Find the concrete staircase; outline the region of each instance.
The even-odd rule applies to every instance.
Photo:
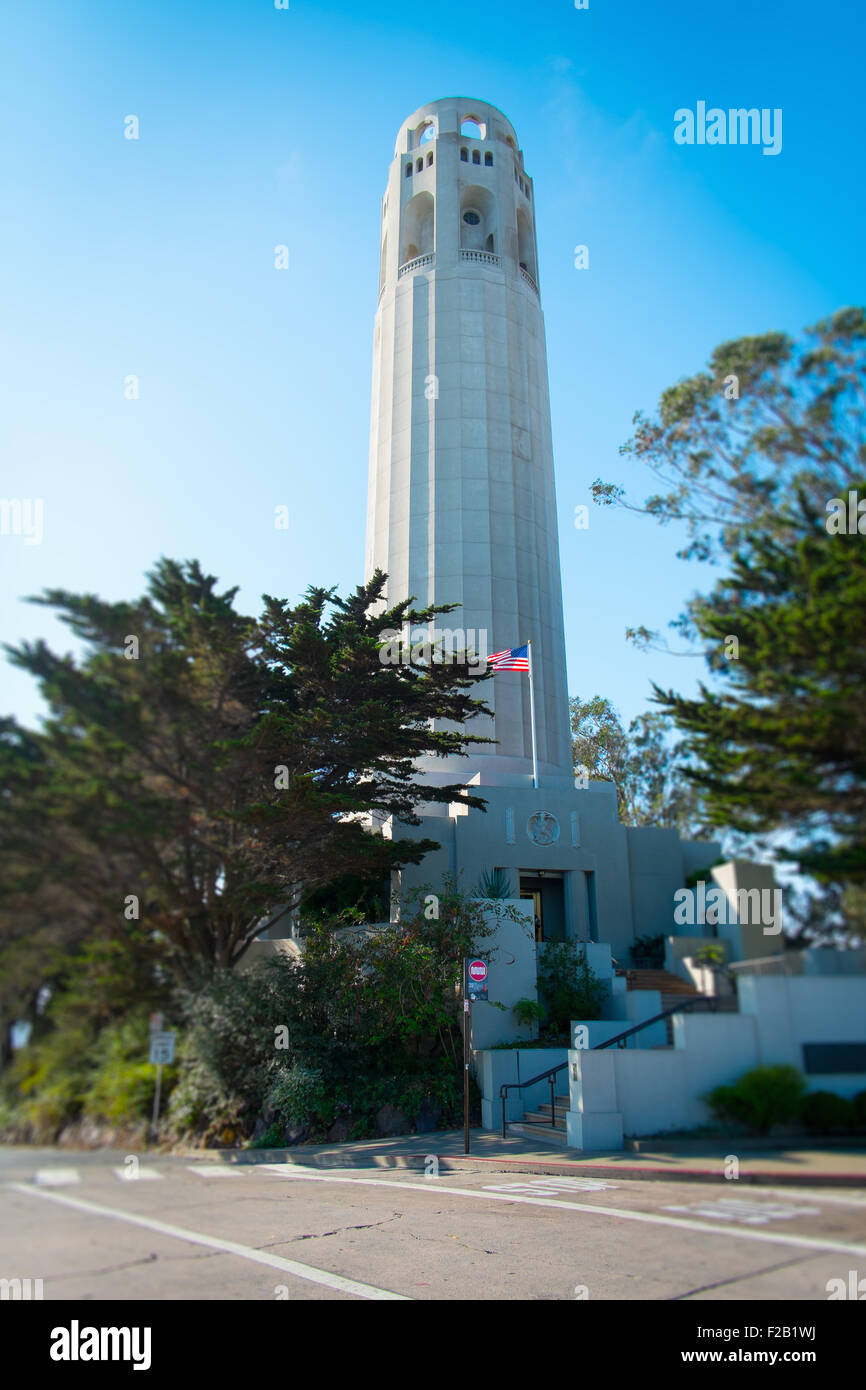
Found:
[[[669,1007],[678,1002],[682,1002],[682,996],[695,996],[699,993],[692,984],[674,973],[662,968],[643,968],[626,970],[627,989],[655,989],[661,993],[664,1007]],[[670,1003],[666,1002],[670,998]]]
[[[570,1099],[568,1095],[555,1095],[555,1127],[551,1121],[551,1107],[549,1103],[540,1105],[537,1111],[527,1111],[522,1122],[512,1121],[508,1123],[508,1133],[520,1133],[525,1139],[535,1139],[546,1144],[554,1144],[561,1147],[567,1147],[566,1128],[566,1115],[569,1109]]]
[[[643,968],[625,970],[628,990],[638,989],[657,990],[661,996],[661,1009],[666,1010],[682,1003],[687,999],[706,1000],[708,1009],[710,996],[703,995],[689,982],[674,973],[661,968]],[[721,998],[714,1007],[726,1012],[737,1011],[737,1004],[735,996]],[[668,1045],[673,1046],[673,1018],[669,1017],[665,1021]]]
[[[725,1012],[738,1010],[736,996],[724,997],[711,1003],[711,997],[700,993],[692,984],[674,973],[661,968],[649,969],[629,969],[617,972],[625,975],[628,989],[657,990],[661,996],[661,1011],[672,1008],[686,1000],[704,1001],[704,1007],[709,1009],[712,1005]],[[571,1100],[567,1095],[556,1095],[553,1117],[549,1103],[539,1105],[537,1110],[526,1112],[522,1121],[508,1121],[508,1133],[520,1134],[523,1138],[543,1144],[567,1148],[566,1117]],[[673,1047],[673,1017],[665,1019],[667,1046]],[[699,1003],[688,1012],[701,1011],[703,1004]],[[631,1026],[624,1020],[621,1025],[622,1031]]]

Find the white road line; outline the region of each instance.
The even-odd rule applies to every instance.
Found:
[[[126,1167],[111,1169],[118,1179],[125,1181],[152,1180],[157,1180],[162,1179],[164,1175],[158,1170],[152,1167],[139,1166],[136,1170]]]
[[[192,1172],[202,1177],[236,1177],[241,1176],[240,1168],[234,1167],[229,1167],[219,1164],[194,1164],[185,1166],[188,1172]]]
[[[481,1189],[467,1189],[445,1186],[437,1179],[416,1183],[374,1178],[337,1177],[289,1163],[259,1165],[264,1168],[298,1180],[380,1186],[421,1191],[438,1196],[445,1194],[491,1201],[502,1201],[550,1208],[698,1232],[703,1234],[825,1251],[834,1251],[862,1257],[866,1256],[866,1245],[858,1245],[815,1237],[766,1232],[738,1227],[724,1227],[706,1222],[555,1199],[502,1193]]]
[[[233,1255],[274,1268],[304,1280],[365,1299],[380,1301],[389,1300],[412,1301],[406,1296],[337,1275],[232,1241],[206,1235],[148,1217],[110,1208],[77,1198],[39,1190],[25,1184],[11,1183],[9,1187],[28,1196],[35,1196],[79,1210],[125,1222],[154,1232]]]
[[[33,1182],[39,1187],[56,1186],[80,1183],[80,1175],[77,1169],[54,1167],[35,1171]]]
[[[788,1199],[792,1198],[807,1199],[813,1202],[847,1206],[866,1212],[866,1195],[858,1198],[852,1195],[844,1196],[828,1192],[823,1189],[815,1189],[788,1187],[778,1188],[766,1187],[762,1185],[754,1191],[768,1195]]]

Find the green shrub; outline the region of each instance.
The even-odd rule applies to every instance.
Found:
[[[274,1110],[285,1125],[291,1122],[306,1124],[321,1116],[327,1104],[327,1090],[321,1070],[302,1066],[296,1060],[289,1068],[278,1071],[266,1099],[266,1108]]]
[[[725,946],[717,942],[708,942],[700,947],[695,954],[694,958],[697,964],[708,968],[721,967],[725,964],[726,958]]]
[[[655,935],[639,935],[630,948],[630,954],[635,968],[663,968],[665,958],[665,937],[661,934]]]
[[[495,918],[525,921],[509,903],[482,904],[462,893],[456,879],[444,878],[432,898],[423,887],[403,899],[399,923],[336,935],[333,922],[305,920],[303,966],[286,956],[273,956],[245,971],[217,972],[204,989],[190,990],[183,1001],[188,1045],[181,1058],[182,1075],[171,1103],[171,1120],[181,1132],[218,1137],[224,1128],[247,1135],[281,1121],[309,1124],[314,1138],[325,1134],[336,1118],[350,1115],[355,1138],[374,1133],[376,1111],[388,1102],[414,1120],[426,1096],[459,1124],[458,1087],[462,1092],[462,1016],[459,993],[462,958],[478,950],[495,929]]]
[[[12,1131],[29,1142],[53,1142],[60,1130],[80,1117],[83,1097],[90,1079],[93,1036],[91,1028],[78,1026],[51,1032],[17,1052],[3,1076],[4,1097],[13,1118]]]
[[[190,1042],[184,1041],[178,1052],[179,1071],[178,1080],[170,1096],[166,1112],[170,1127],[178,1135],[196,1135],[206,1142],[219,1136],[228,1130],[236,1131],[244,1128],[249,1116],[249,1106],[247,1101],[224,1086],[218,1076],[196,1055]]]
[[[62,1129],[79,1118],[81,1113],[81,1096],[80,1087],[74,1075],[61,1073],[52,1081],[47,1081],[17,1108],[16,1121],[21,1125],[29,1141],[53,1143]]]
[[[553,1033],[568,1033],[571,1020],[594,1020],[600,1018],[601,1006],[609,993],[607,984],[598,978],[588,963],[585,951],[572,941],[547,943],[540,954],[537,975],[539,997],[545,1011],[547,1030]]]
[[[854,1124],[858,1130],[866,1128],[866,1090],[857,1093],[852,1099],[852,1104],[854,1116]]]
[[[285,1146],[285,1125],[280,1122],[273,1122],[259,1139],[250,1141],[248,1145],[249,1149],[262,1149],[281,1148]]]
[[[684,886],[690,889],[695,889],[700,881],[708,882],[711,877],[711,870],[727,862],[723,857],[718,857],[709,864],[702,868],[694,870],[686,876]]]
[[[512,1006],[512,1010],[519,1024],[530,1026],[540,1023],[544,1017],[544,1006],[537,1001],[527,998],[521,998]]]
[[[83,1101],[83,1113],[89,1117],[107,1121],[113,1124],[133,1123],[151,1117],[155,1090],[156,1068],[148,1062],[131,1062],[118,1060],[101,1069],[97,1074]],[[162,1085],[164,1097],[173,1084],[176,1073],[175,1068],[163,1067]]]
[[[724,1123],[732,1121],[743,1125],[748,1124],[747,1108],[740,1096],[735,1086],[728,1084],[718,1086],[701,1098],[710,1107],[717,1119]]]
[[[731,1085],[718,1086],[702,1098],[722,1122],[736,1121],[761,1135],[767,1134],[773,1125],[789,1122],[800,1115],[806,1084],[801,1074],[793,1066],[777,1065],[756,1067],[742,1075]]]
[[[153,1008],[169,1006],[169,986],[156,980],[152,965],[153,942],[133,923],[125,923],[122,938],[96,936],[82,941],[68,952],[59,951],[42,963],[52,988],[46,1008],[35,1017],[33,1031],[26,1046],[17,1051],[0,1079],[6,1131],[28,1142],[52,1142],[62,1128],[83,1119],[121,1123],[141,1120],[151,1107],[154,1070],[147,1062],[147,1015]],[[163,1080],[170,1089],[172,1073],[166,1069]],[[0,973],[9,960],[5,953]]]
[[[802,1118],[809,1132],[815,1134],[829,1134],[838,1129],[850,1131],[855,1125],[855,1108],[852,1101],[828,1091],[816,1091],[807,1094],[803,1100],[801,1112]]]
[[[82,1113],[90,1118],[120,1124],[149,1119],[152,1113],[157,1068],[148,1061],[149,1031],[146,1017],[140,1016],[111,1026],[101,1031],[95,1052],[96,1064],[82,1102]],[[164,1067],[162,1077],[162,1102],[168,1098],[177,1074],[176,1066]]]

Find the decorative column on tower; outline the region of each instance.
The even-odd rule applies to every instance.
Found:
[[[534,192],[513,127],[497,108],[475,100],[451,97],[420,107],[400,127],[382,206],[379,302],[375,322],[366,568],[368,577],[377,566],[388,574],[388,603],[414,595],[419,603],[459,603],[461,608],[443,621],[476,634],[474,647],[484,655],[532,641],[539,771],[542,786],[573,785],[546,353],[536,248]],[[525,674],[498,674],[479,692],[496,713],[493,721],[474,721],[472,731],[497,738],[499,744],[448,765],[432,759],[429,774],[445,780],[480,773],[480,784],[529,785],[532,771],[529,690]]]

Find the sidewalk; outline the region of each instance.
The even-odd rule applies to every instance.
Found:
[[[801,1141],[795,1147],[737,1152],[737,1140],[709,1141],[700,1152],[679,1153],[665,1150],[661,1143],[651,1152],[588,1153],[537,1145],[524,1137],[510,1136],[504,1141],[498,1133],[477,1129],[471,1132],[471,1154],[465,1156],[463,1130],[330,1145],[304,1145],[270,1150],[188,1151],[191,1157],[234,1164],[286,1162],[317,1168],[395,1168],[424,1170],[426,1158],[436,1155],[441,1172],[464,1170],[687,1181],[717,1181],[724,1176],[726,1156],[736,1154],[739,1160],[739,1181],[751,1183],[866,1187],[866,1148],[854,1145],[829,1148],[805,1148]]]

